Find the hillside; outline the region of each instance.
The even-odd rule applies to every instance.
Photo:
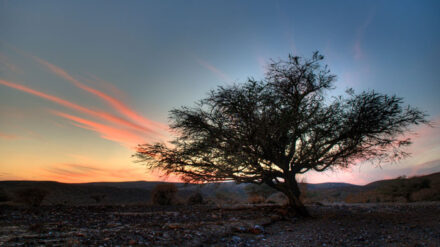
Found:
[[[440,172],[428,175],[410,178],[400,178],[378,181],[362,186],[344,183],[333,183],[307,184],[302,187],[305,192],[305,202],[356,202],[423,201],[440,200]],[[132,182],[102,182],[73,184],[48,181],[0,181],[0,192],[6,193],[11,199],[18,190],[25,188],[39,188],[49,192],[43,204],[61,204],[74,205],[97,204],[96,196],[100,198],[100,203],[107,204],[141,204],[150,202],[150,193],[155,186],[161,182],[136,181]],[[197,191],[201,193],[206,198],[218,198],[232,202],[247,202],[246,184],[229,183],[216,183],[200,185],[177,183],[178,195],[182,200]]]

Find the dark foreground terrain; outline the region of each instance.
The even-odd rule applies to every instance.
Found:
[[[440,203],[427,203],[314,205],[308,206],[314,217],[310,219],[304,219],[288,216],[284,208],[272,205],[223,207],[207,206],[172,206],[168,207],[144,206],[44,206],[32,211],[22,207],[4,205],[0,206],[0,246],[209,246],[440,246]]]

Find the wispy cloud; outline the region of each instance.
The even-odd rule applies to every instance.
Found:
[[[18,136],[17,135],[9,134],[4,133],[0,132],[0,139],[11,140],[18,139]]]
[[[375,14],[375,10],[374,9],[369,12],[369,13],[367,17],[361,26],[360,25],[356,31],[356,35],[354,44],[353,49],[354,53],[354,57],[357,61],[365,57],[365,53],[362,47],[362,43],[364,38],[365,33],[368,27],[372,21]]]
[[[131,131],[118,128],[99,123],[82,118],[72,115],[56,111],[51,112],[56,115],[72,121],[75,126],[89,130],[99,133],[102,138],[120,143],[130,148],[134,148],[138,144],[146,142],[146,138],[141,137],[141,136]]]
[[[20,84],[3,80],[0,79],[0,84],[6,86],[40,97],[50,101],[64,106],[68,108],[76,110],[94,117],[100,118],[115,124],[119,124],[128,127],[147,133],[155,132],[148,128],[140,125],[111,114],[105,112],[92,110],[63,99],[58,97],[35,90]]]
[[[87,77],[91,79],[83,78],[88,84],[91,84],[100,88],[107,92],[112,94],[114,96],[119,99],[123,99],[127,98],[127,93],[121,90],[113,84],[97,76],[90,73],[86,73]]]
[[[83,164],[69,163],[65,163],[61,164],[58,164],[44,168],[43,171],[46,174],[40,174],[45,177],[51,180],[61,181],[66,182],[70,182],[113,181],[117,180],[120,181],[136,180],[145,179],[145,174],[138,168],[134,168],[130,167],[121,169],[109,169],[107,168],[103,169],[96,165]]]
[[[91,175],[96,175],[92,173],[101,172],[104,170],[91,166],[82,165],[74,164],[63,164],[55,167],[53,166],[46,169],[46,170],[54,174],[61,175],[61,176],[82,177],[88,177]]]
[[[226,81],[229,82],[231,81],[230,77],[223,72],[219,69],[212,65],[206,61],[199,58],[196,58],[197,63],[198,63],[202,66],[209,70],[213,73],[215,74]]]
[[[21,69],[16,65],[12,63],[8,57],[3,54],[0,53],[0,65],[6,68],[6,69],[16,73],[22,73],[22,69]]]
[[[144,117],[129,107],[121,101],[103,92],[86,85],[76,79],[71,75],[67,72],[61,68],[42,59],[34,56],[33,58],[38,62],[46,67],[53,73],[66,80],[70,82],[77,87],[87,92],[96,96],[111,106],[117,111],[123,115],[136,122],[144,126],[150,126],[153,128],[158,128],[164,130],[168,130],[168,126],[157,122],[152,121]]]

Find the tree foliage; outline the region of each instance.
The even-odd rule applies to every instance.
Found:
[[[232,180],[239,182],[265,184],[286,194],[297,211],[307,214],[298,199],[300,194],[295,176],[313,170],[320,172],[330,168],[347,167],[362,161],[395,161],[407,155],[403,148],[411,143],[409,138],[404,136],[411,126],[426,123],[425,114],[415,108],[403,105],[402,98],[373,91],[365,91],[357,94],[351,89],[343,96],[329,97],[327,92],[332,89],[336,78],[322,62],[323,56],[317,52],[309,59],[289,55],[287,60],[272,61],[263,80],[248,79],[245,83],[219,87],[209,92],[207,97],[197,102],[194,107],[182,107],[171,111],[172,128],[179,134],[169,145],[161,143],[139,145],[135,156],[150,168],[158,168],[167,172],[181,175],[184,180],[190,182],[223,181]]]

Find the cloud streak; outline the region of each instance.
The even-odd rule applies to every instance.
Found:
[[[86,182],[109,181],[116,181],[138,180],[145,179],[145,174],[141,170],[137,168],[109,169],[108,168],[104,169],[98,166],[94,165],[83,164],[69,163],[64,163],[47,167],[43,169],[45,174],[43,175],[49,178],[47,179],[66,182]]]
[[[18,139],[18,136],[10,134],[8,134],[0,132],[0,139],[11,140]]]
[[[17,73],[22,73],[22,70],[17,66],[11,63],[8,58],[4,55],[0,53],[0,64],[5,67],[9,70],[14,72]]]
[[[146,140],[138,135],[130,131],[117,128],[106,125],[68,114],[56,111],[50,111],[54,114],[60,117],[73,121],[73,125],[78,126],[76,127],[82,128],[93,131],[99,133],[102,138],[120,143],[130,148],[134,148],[137,144],[144,143]]]
[[[197,63],[198,63],[202,66],[209,70],[213,73],[220,77],[221,78],[227,81],[231,81],[230,77],[228,76],[223,72],[214,66],[203,60],[199,58],[196,58]]]
[[[163,124],[152,121],[144,117],[140,114],[133,110],[124,103],[117,99],[103,92],[88,86],[79,81],[72,76],[63,69],[40,58],[33,56],[36,61],[41,64],[48,68],[51,72],[64,79],[68,81],[77,87],[87,92],[96,96],[108,104],[121,114],[135,122],[147,126],[151,126],[154,128],[159,129],[167,131],[169,127]]]
[[[145,133],[150,133],[155,132],[150,129],[135,123],[128,121],[124,119],[105,112],[91,110],[85,107],[76,104],[53,95],[47,94],[33,89],[20,84],[3,80],[0,79],[0,84],[26,93],[31,94],[50,101],[64,106],[68,108],[73,109],[92,116],[108,121],[112,123],[121,125],[132,128]]]
[[[356,36],[353,48],[354,52],[354,58],[357,60],[359,60],[365,57],[365,54],[363,49],[362,48],[362,43],[364,35],[366,30],[370,24],[373,18],[375,13],[374,9],[370,11],[367,17],[360,27],[358,28],[356,32]]]

